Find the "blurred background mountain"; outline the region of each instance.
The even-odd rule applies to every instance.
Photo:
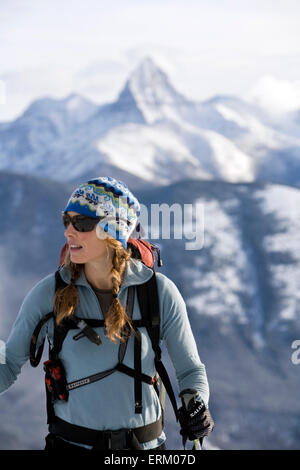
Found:
[[[150,211],[151,204],[204,204],[204,247],[200,250],[185,250],[185,239],[152,240],[160,245],[164,264],[160,270],[174,281],[184,297],[202,361],[206,364],[211,393],[210,406],[217,427],[206,442],[206,448],[237,449],[296,449],[300,443],[299,369],[291,361],[291,343],[300,337],[299,311],[300,257],[298,246],[300,239],[300,157],[299,112],[288,112],[282,126],[264,109],[235,96],[223,95],[199,102],[187,98],[177,91],[166,74],[150,57],[145,57],[131,74],[114,102],[99,105],[75,92],[61,99],[46,97],[35,100],[17,119],[0,123],[0,207],[1,215],[0,262],[1,275],[0,298],[0,338],[6,339],[25,295],[37,281],[57,268],[60,250],[64,242],[60,212],[75,185],[89,178],[105,174],[123,180]],[[26,364],[17,382],[1,398],[0,449],[41,449],[47,431],[42,367],[35,370]],[[179,429],[167,400],[167,449],[182,449]],[[177,396],[178,390],[172,363],[164,350],[164,356]]]

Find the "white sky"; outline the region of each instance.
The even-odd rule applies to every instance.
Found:
[[[273,84],[283,82],[288,85],[279,87],[281,91],[289,87],[289,100],[294,89],[300,90],[300,0],[87,0],[0,0],[0,121],[14,118],[22,112],[34,98],[45,96],[62,97],[72,92],[78,92],[100,103],[115,99],[130,72],[145,55],[150,55],[167,73],[173,85],[190,99],[202,100],[217,94],[234,94],[245,98],[255,86],[261,100],[269,89],[266,78],[273,79]],[[277,97],[274,88],[268,103]]]

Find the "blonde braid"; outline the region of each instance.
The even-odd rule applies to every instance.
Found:
[[[64,261],[64,265],[70,269],[71,276],[71,280],[69,284],[65,287],[56,291],[53,304],[54,308],[54,313],[56,317],[56,322],[58,326],[63,320],[63,319],[72,316],[79,301],[79,293],[77,288],[75,284],[76,279],[78,278],[82,269],[82,265],[75,264],[71,262],[70,254],[68,250]]]
[[[106,329],[106,334],[112,342],[116,343],[116,338],[122,342],[125,341],[126,337],[133,329],[132,324],[125,310],[117,297],[125,272],[126,264],[131,256],[131,249],[125,250],[121,243],[113,238],[106,238],[105,240],[108,246],[114,250],[112,261],[111,277],[113,286],[112,291],[115,297],[113,300],[105,319]]]

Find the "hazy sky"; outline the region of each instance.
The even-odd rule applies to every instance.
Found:
[[[174,86],[181,92],[190,98],[201,100],[216,94],[235,94],[245,98],[254,89],[261,98],[271,102],[279,97],[276,90],[281,89],[281,102],[286,103],[283,93],[287,93],[292,107],[294,92],[300,104],[300,0],[127,0],[1,0],[0,5],[0,104],[0,120],[11,119],[21,113],[35,97],[45,96],[62,97],[74,91],[100,102],[113,100],[121,89],[128,75],[145,55],[150,55],[167,73]]]

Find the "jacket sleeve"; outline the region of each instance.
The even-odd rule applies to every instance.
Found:
[[[2,344],[2,350],[0,368],[0,394],[7,390],[16,380],[20,372],[22,367],[29,358],[29,353],[31,337],[35,327],[41,318],[46,314],[53,310],[52,306],[54,291],[54,274],[48,276],[35,285],[29,292],[25,298],[22,304],[9,336],[5,345]],[[39,335],[37,347],[42,343],[46,335],[47,327],[47,322],[42,328]]]
[[[179,291],[174,282],[161,273],[156,273],[160,306],[161,320],[161,339],[165,341],[167,350],[175,370],[180,392],[187,388],[191,388],[198,391],[198,396],[203,399],[204,403],[208,406],[209,396],[209,386],[206,373],[205,365],[201,362],[194,337],[189,320],[185,303]]]

